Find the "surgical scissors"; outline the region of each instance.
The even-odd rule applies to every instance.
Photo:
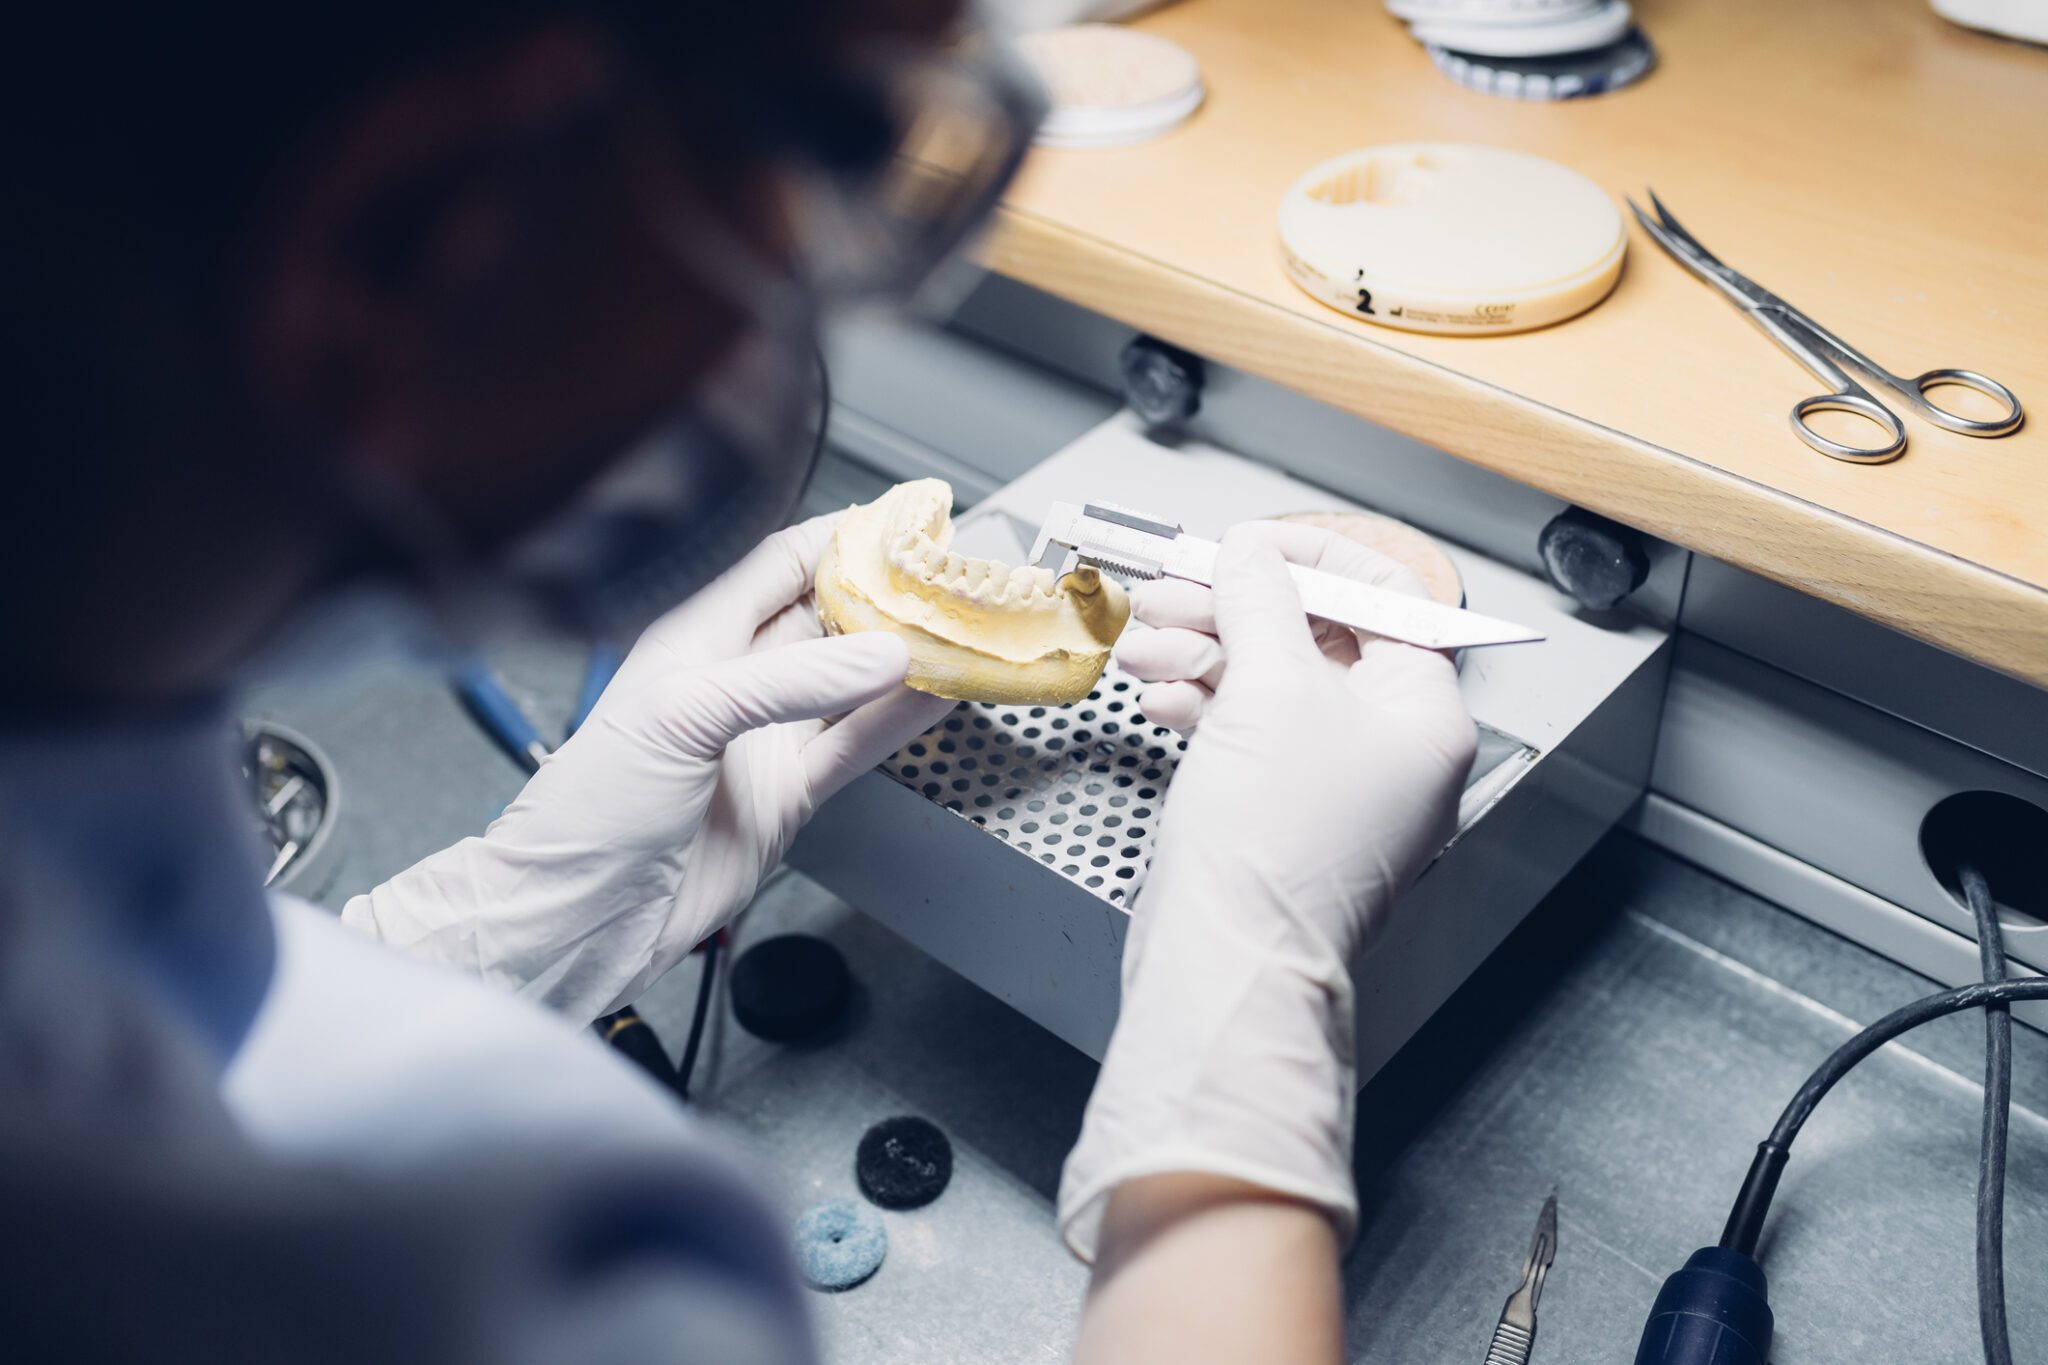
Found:
[[[1847,373],[1845,367],[1856,369],[1889,390],[1927,420],[1947,429],[1975,437],[2002,437],[2019,428],[2025,418],[2019,401],[2008,387],[1976,371],[1956,368],[1932,369],[1910,378],[1891,373],[1780,297],[1722,263],[1694,238],[1652,192],[1648,194],[1657,216],[1647,215],[1632,199],[1627,202],[1640,225],[1679,263],[1718,292],[1833,391],[1803,399],[1792,407],[1790,419],[1793,432],[1814,450],[1841,460],[1878,464],[1900,456],[1908,442],[1901,419]],[[1808,424],[1810,414],[1824,411],[1846,411],[1875,423],[1889,435],[1887,443],[1875,446],[1852,446],[1831,439]],[[1970,418],[1935,405],[1926,396],[1928,389],[1951,385],[1967,388],[2005,405],[2004,414],[1988,419]]]

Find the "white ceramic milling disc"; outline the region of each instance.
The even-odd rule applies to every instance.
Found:
[[[1200,106],[1204,94],[1197,60],[1182,46],[1151,33],[1105,24],[1083,24],[1020,36],[1016,44],[1047,87],[1052,107],[1035,138],[1040,145],[1076,148],[1122,146],[1156,137],[1179,125]]]
[[[1285,267],[1292,281],[1318,300],[1364,321],[1417,331],[1466,335],[1515,332],[1546,325],[1583,312],[1604,298],[1618,278],[1627,243],[1620,212],[1599,186],[1573,170],[1525,153],[1468,144],[1406,143],[1358,150],[1322,163],[1300,178],[1283,199],[1278,217]]]
[[[1454,23],[1478,25],[1517,25],[1582,14],[1598,8],[1604,0],[1386,0],[1386,9],[1396,17],[1411,23]]]
[[[1509,25],[1416,20],[1411,27],[1412,36],[1427,45],[1443,47],[1464,54],[1498,57],[1526,57],[1578,52],[1605,46],[1618,40],[1632,25],[1631,7],[1626,0],[1607,0],[1594,9],[1565,17],[1534,19],[1525,24]]]

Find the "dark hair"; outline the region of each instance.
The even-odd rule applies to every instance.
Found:
[[[173,5],[31,0],[7,21],[8,72],[0,85],[0,166],[7,192],[0,218],[0,353],[9,360],[8,467],[12,530],[0,540],[0,621],[17,634],[4,648],[35,650],[37,632],[67,629],[68,602],[88,595],[77,583],[162,517],[198,498],[235,499],[274,468],[247,399],[234,326],[254,220],[264,199],[323,127],[385,81],[557,20],[596,27],[668,95],[686,129],[732,159],[789,147],[830,168],[874,160],[890,146],[889,122],[878,96],[845,74],[837,48],[847,33],[843,0],[365,0]]]
[[[116,458],[127,472],[135,441],[161,439],[168,424],[204,441],[237,441],[232,430],[199,432],[233,409],[229,292],[256,205],[326,120],[384,78],[553,20],[581,21],[615,36],[619,49],[674,97],[678,115],[729,158],[789,146],[830,167],[871,160],[888,149],[889,122],[877,96],[841,74],[834,48],[844,31],[839,0],[346,0],[300,0],[295,5],[31,3],[8,21],[9,72],[0,86],[0,161],[8,190],[0,225],[0,353],[11,357],[10,465],[50,494],[90,495],[98,465]]]
[[[161,229],[201,228],[244,202],[247,191],[329,111],[379,79],[466,46],[553,20],[580,20],[617,35],[622,48],[716,119],[721,137],[747,142],[797,144],[828,162],[873,155],[887,127],[880,110],[833,73],[831,0],[670,0],[659,4],[622,0],[302,0],[297,5],[35,5],[10,21],[5,140],[14,192],[144,210]]]

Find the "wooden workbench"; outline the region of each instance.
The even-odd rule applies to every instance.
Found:
[[[1190,123],[1159,141],[1127,149],[1034,153],[981,254],[999,272],[1440,447],[1481,466],[1830,601],[2038,685],[2048,687],[2048,52],[1952,27],[1919,0],[1637,0],[1661,65],[1636,88],[1558,105],[1508,101],[1453,86],[1375,0],[1184,0],[1138,22],[1185,45],[1201,60],[1210,97]],[[1279,268],[1274,213],[1285,190],[1309,165],[1356,146],[1427,138],[1527,149],[1582,171],[1618,198],[1650,184],[1707,246],[1901,373],[1946,365],[1976,368],[2006,382],[2035,411],[2019,434],[1989,441],[1952,434],[1908,415],[1908,453],[1888,466],[1855,466],[1813,453],[1787,430],[1787,410],[1817,382],[1631,225],[1631,254],[1617,292],[1590,313],[1540,332],[1457,339],[1409,334],[1355,321],[1300,294]]]

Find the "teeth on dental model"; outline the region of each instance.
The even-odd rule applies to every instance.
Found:
[[[950,485],[939,479],[924,479],[898,485],[873,502],[849,509],[824,551],[814,582],[820,618],[829,634],[885,629],[904,639],[910,650],[909,686],[954,700],[1063,706],[1083,699],[1099,678],[1130,611],[1124,590],[1086,565],[1060,579],[1050,569],[1006,565],[953,552]]]

